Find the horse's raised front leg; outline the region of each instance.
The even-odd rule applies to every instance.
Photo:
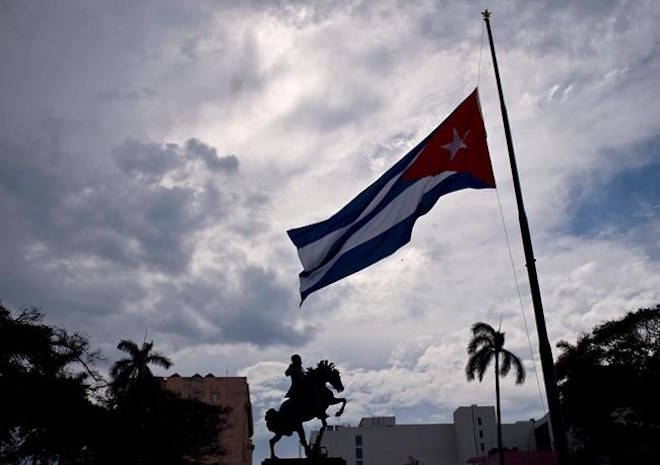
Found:
[[[277,457],[274,452],[274,445],[281,439],[282,435],[278,433],[276,433],[274,437],[269,440],[270,449],[271,453],[271,457],[272,459],[276,459]]]
[[[337,417],[341,415],[342,415],[343,412],[347,402],[345,398],[337,398],[338,401],[342,403],[341,407],[340,408],[335,414]]]
[[[335,405],[341,403],[342,405],[339,410],[335,413],[335,416],[339,416],[343,413],[345,406],[347,402],[345,398],[337,398],[333,396],[328,400],[329,407],[331,405]]]

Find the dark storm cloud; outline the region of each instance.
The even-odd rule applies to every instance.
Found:
[[[458,45],[456,38],[470,39],[478,38],[481,16],[478,12],[483,10],[467,2],[457,2],[450,5],[445,2],[431,2],[425,9],[411,10],[407,13],[415,18],[415,24],[418,29],[419,36],[434,43],[434,49],[439,50],[449,48],[456,49]],[[438,20],[449,15],[453,17],[452,21]],[[474,16],[474,21],[466,20],[470,16]],[[467,25],[474,26],[466,29]]]
[[[163,285],[159,291],[161,299],[155,304],[151,327],[163,333],[177,335],[183,344],[248,342],[260,346],[266,346],[274,344],[299,345],[311,339],[316,331],[309,325],[295,328],[290,324],[298,319],[295,293],[278,281],[274,273],[265,268],[245,263],[239,266],[235,273],[207,271],[199,278],[180,285]],[[181,315],[195,315],[194,319],[185,319]]]
[[[99,92],[98,96],[101,100],[110,101],[122,100],[129,101],[134,101],[156,97],[159,94],[153,89],[146,87],[135,88],[130,86],[125,86],[118,89],[111,89]]]
[[[114,145],[130,136],[145,140],[144,134],[159,135],[177,122],[193,120],[200,105],[224,104],[228,109],[238,96],[249,96],[262,87],[266,78],[260,59],[261,54],[250,28],[237,30],[231,16],[244,17],[247,12],[240,4],[203,2],[185,3],[166,1],[144,1],[139,4],[115,2],[63,2],[55,5],[50,2],[3,2],[0,11],[0,81],[3,103],[0,107],[0,115],[6,128],[24,127],[45,114],[75,118],[101,131],[96,137]],[[229,20],[218,22],[215,14],[222,14]]]
[[[117,164],[122,171],[151,183],[160,181],[166,174],[178,169],[183,168],[188,160],[201,160],[209,170],[215,173],[222,172],[229,174],[234,174],[238,172],[239,163],[236,155],[218,156],[217,149],[195,138],[190,138],[181,146],[175,143],[167,143],[141,142],[130,138],[112,151]]]
[[[267,270],[255,271],[250,264],[218,263],[236,268],[232,276],[211,282],[190,268],[201,236],[213,229],[210,246],[223,256],[242,256],[232,238],[238,235],[244,241],[254,240],[269,228],[261,214],[271,201],[266,191],[240,184],[239,157],[221,152],[196,136],[180,142],[161,142],[157,137],[179,122],[193,120],[200,105],[229,105],[263,87],[265,76],[254,31],[231,22],[217,23],[215,15],[244,17],[245,7],[241,2],[190,7],[173,2],[147,2],[139,5],[95,4],[50,6],[3,3],[0,18],[0,61],[9,64],[0,71],[2,99],[0,135],[0,211],[4,219],[0,252],[6,265],[0,273],[0,298],[13,305],[38,305],[61,324],[89,330],[106,342],[130,334],[132,327],[149,328],[160,325],[184,344],[194,343],[199,333],[231,340],[267,344],[296,343],[306,339],[300,331],[258,313],[246,303],[295,308],[295,293],[286,293]],[[217,306],[189,305],[206,297]],[[172,312],[154,310],[154,301]],[[254,320],[255,332],[247,330],[248,320]],[[166,278],[171,288],[157,284]],[[184,303],[167,307],[167,301]]]
[[[159,182],[166,173],[180,166],[183,162],[178,151],[178,145],[172,144],[144,143],[131,139],[129,139],[112,151],[117,164],[121,170],[129,174],[143,177],[150,182]]]
[[[222,171],[229,173],[235,173],[238,169],[238,158],[234,155],[229,155],[222,157],[218,156],[215,148],[210,146],[195,138],[191,138],[185,142],[185,148],[189,156],[193,157],[197,157],[205,163],[208,169],[215,172]]]
[[[289,345],[301,345],[311,339],[314,335],[313,328],[308,327],[296,329],[292,328],[288,322],[295,321],[299,311],[296,304],[297,295],[289,289],[277,283],[273,273],[259,267],[251,266],[242,270],[240,278],[241,288],[234,296],[235,310],[231,318],[225,321],[225,331],[230,334],[234,334],[237,340],[245,340],[249,337],[260,345],[266,345],[274,343],[285,343]]]
[[[35,250],[31,251],[29,246],[19,246],[15,237],[9,237],[3,232],[0,236],[10,247],[0,246],[0,253],[3,258],[3,266],[0,270],[1,297],[4,302],[15,307],[36,306],[46,313],[51,321],[57,321],[59,325],[79,329],[92,330],[99,339],[93,342],[101,344],[108,335],[112,341],[119,337],[114,328],[102,326],[106,318],[117,314],[129,303],[141,302],[147,295],[146,290],[136,278],[136,273],[129,268],[108,265],[84,266],[76,266],[74,261],[55,258],[46,251]]]
[[[130,139],[111,150],[112,156],[101,159],[66,149],[67,140],[74,138],[76,128],[61,121],[51,120],[41,125],[38,135],[26,139],[0,137],[0,212],[3,216],[0,250],[5,265],[0,272],[2,298],[12,305],[37,305],[63,322],[73,318],[77,325],[99,318],[111,318],[122,314],[150,329],[158,325],[164,312],[151,322],[138,315],[151,313],[147,297],[153,294],[153,289],[140,281],[146,271],[175,279],[186,274],[194,252],[196,234],[228,221],[243,208],[255,209],[255,202],[268,203],[268,196],[262,192],[234,191],[223,182],[224,191],[211,181],[196,181],[188,164],[198,161],[212,174],[237,175],[239,162],[236,156],[218,156],[217,149],[198,139],[188,139],[184,144],[143,142]],[[197,321],[208,312],[210,328],[218,328],[220,337],[234,341],[246,341],[262,344],[296,342],[303,339],[301,333],[267,317],[258,317],[259,308],[287,304],[293,297],[275,283],[271,273],[246,266],[233,283],[225,277],[223,283],[192,280],[167,299],[160,297],[159,301],[181,303],[171,307],[169,332],[178,333],[185,340]],[[170,174],[183,184],[163,185],[158,183]],[[218,308],[191,304],[201,302],[228,303]],[[248,330],[248,321],[255,322],[256,333]],[[232,249],[231,241],[223,241],[224,249]],[[241,290],[226,295],[228,288]],[[247,238],[255,229],[243,232]],[[122,332],[121,323],[114,332]],[[254,295],[263,292],[261,299]]]
[[[87,157],[48,146],[43,140],[9,141],[3,138],[0,142],[2,152],[0,181],[5,204],[13,206],[14,214],[10,221],[19,221],[27,227],[21,234],[22,240],[35,240],[43,242],[55,257],[74,256],[91,257],[128,266],[144,266],[158,269],[161,273],[179,273],[185,270],[190,261],[192,252],[191,236],[221,215],[221,195],[214,185],[206,184],[199,187],[177,186],[164,186],[157,183],[164,175],[182,166],[184,162],[177,144],[156,144],[128,141],[113,151],[119,170],[108,164],[99,166]],[[235,171],[236,162],[229,169]]]

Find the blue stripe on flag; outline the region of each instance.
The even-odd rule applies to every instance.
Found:
[[[433,134],[433,132],[417,145],[384,174],[338,212],[328,219],[321,222],[286,231],[290,238],[297,248],[300,248],[319,239],[336,230],[349,225],[354,222],[388,182],[403,171],[417,154],[426,144],[429,139]]]
[[[399,179],[374,209],[358,221],[351,225],[331,246],[323,260],[316,266],[310,269],[305,270],[300,273],[300,277],[307,276],[312,273],[317,269],[323,266],[335,256],[341,249],[347,240],[356,232],[369,222],[381,211],[388,206],[389,203],[400,194],[419,180],[407,180]]]
[[[309,288],[301,291],[301,297],[303,301],[311,293],[365,268],[390,255],[409,242],[414,224],[419,217],[427,213],[437,201],[439,197],[452,192],[466,188],[480,189],[489,187],[482,181],[467,173],[458,173],[451,176],[424,194],[415,212],[383,233],[342,254],[319,281]],[[309,275],[304,270],[299,276],[303,278]]]

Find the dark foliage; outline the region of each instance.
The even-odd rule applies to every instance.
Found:
[[[89,367],[96,357],[89,349],[88,340],[79,334],[68,335],[64,330],[43,324],[41,314],[34,309],[23,310],[15,319],[0,303],[0,413],[0,463],[7,464],[20,463],[26,457],[32,457],[35,463],[85,463],[91,432],[88,426],[103,409],[88,400],[89,379],[99,378]]]
[[[226,424],[227,409],[210,405],[191,399],[182,399],[162,388],[158,379],[153,377],[147,365],[154,364],[169,368],[171,361],[152,350],[153,343],[146,343],[140,348],[130,341],[122,341],[118,347],[126,349],[131,357],[117,362],[112,384],[108,384],[93,368],[99,356],[90,350],[88,340],[80,334],[68,334],[65,330],[44,324],[41,313],[34,309],[25,309],[15,317],[0,303],[0,463],[9,465],[26,463],[43,464],[202,464],[206,455],[217,455],[221,452],[218,442],[219,433]]]
[[[172,364],[168,358],[152,350],[154,342],[144,342],[140,348],[134,341],[122,340],[118,345],[119,349],[127,353],[128,357],[117,361],[111,370],[112,412],[117,426],[109,433],[115,444],[121,444],[121,449],[106,450],[103,456],[112,458],[109,463],[193,465],[206,463],[204,457],[223,455],[218,439],[220,431],[225,427],[229,409],[205,404],[193,399],[183,399],[168,391],[162,389],[160,381],[152,375],[149,365],[154,364],[168,369]]]
[[[166,357],[152,350],[153,346],[153,342],[144,342],[140,348],[135,342],[128,340],[121,340],[117,348],[127,353],[129,357],[117,361],[113,366],[111,372],[113,390],[117,393],[131,389],[144,383],[148,383],[154,378],[149,365],[156,365],[168,369],[172,366],[172,362]]]
[[[481,382],[486,371],[491,362],[497,358],[502,363],[495,375],[505,377],[508,373],[513,366],[516,377],[516,384],[522,384],[525,379],[525,370],[521,360],[516,355],[504,348],[505,337],[505,333],[494,329],[494,328],[486,323],[481,322],[477,322],[472,325],[471,330],[473,334],[467,348],[469,357],[465,369],[466,379],[471,382],[476,376]]]
[[[577,463],[593,464],[601,457],[608,457],[613,464],[660,463],[660,402],[658,398],[660,391],[660,305],[630,313],[621,319],[607,322],[594,328],[591,333],[580,336],[574,346],[563,340],[558,345],[562,352],[556,361],[556,367],[565,419],[574,440],[573,453]]]
[[[184,464],[193,465],[206,463],[203,458],[210,455],[217,456],[223,454],[218,440],[220,431],[225,425],[228,409],[203,403],[193,399],[183,399],[172,393],[162,389],[157,379],[153,378],[133,387],[114,400],[111,412],[112,427],[106,433],[109,440],[104,445],[109,447],[102,450],[99,459],[103,457],[103,463],[142,464]]]

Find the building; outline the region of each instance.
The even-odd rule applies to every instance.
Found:
[[[194,398],[206,403],[232,408],[227,421],[228,427],[220,433],[220,443],[226,454],[220,457],[212,458],[209,463],[225,465],[252,465],[252,452],[254,448],[251,438],[253,433],[252,411],[249,390],[249,386],[245,377],[216,377],[209,373],[204,378],[198,374],[191,377],[182,377],[177,374],[161,379],[165,388],[180,395],[184,398]]]
[[[554,453],[551,451],[506,451],[504,454],[504,461],[505,465],[556,465],[557,463]],[[471,459],[469,463],[481,465],[499,465],[499,457],[497,453],[494,453],[485,457],[477,457]]]
[[[470,463],[489,463],[489,454],[497,449],[497,427],[494,407],[473,405],[468,407],[459,407],[454,411],[452,424],[396,424],[395,417],[375,417],[363,418],[357,426],[330,426],[323,435],[322,444],[327,450],[329,456],[342,457],[351,465],[464,465]],[[549,434],[547,418],[537,421],[531,420],[502,425],[503,445],[509,449],[507,464],[548,465],[548,453],[536,453],[540,450],[549,449],[550,439],[545,436]],[[313,432],[314,440],[319,432]]]

